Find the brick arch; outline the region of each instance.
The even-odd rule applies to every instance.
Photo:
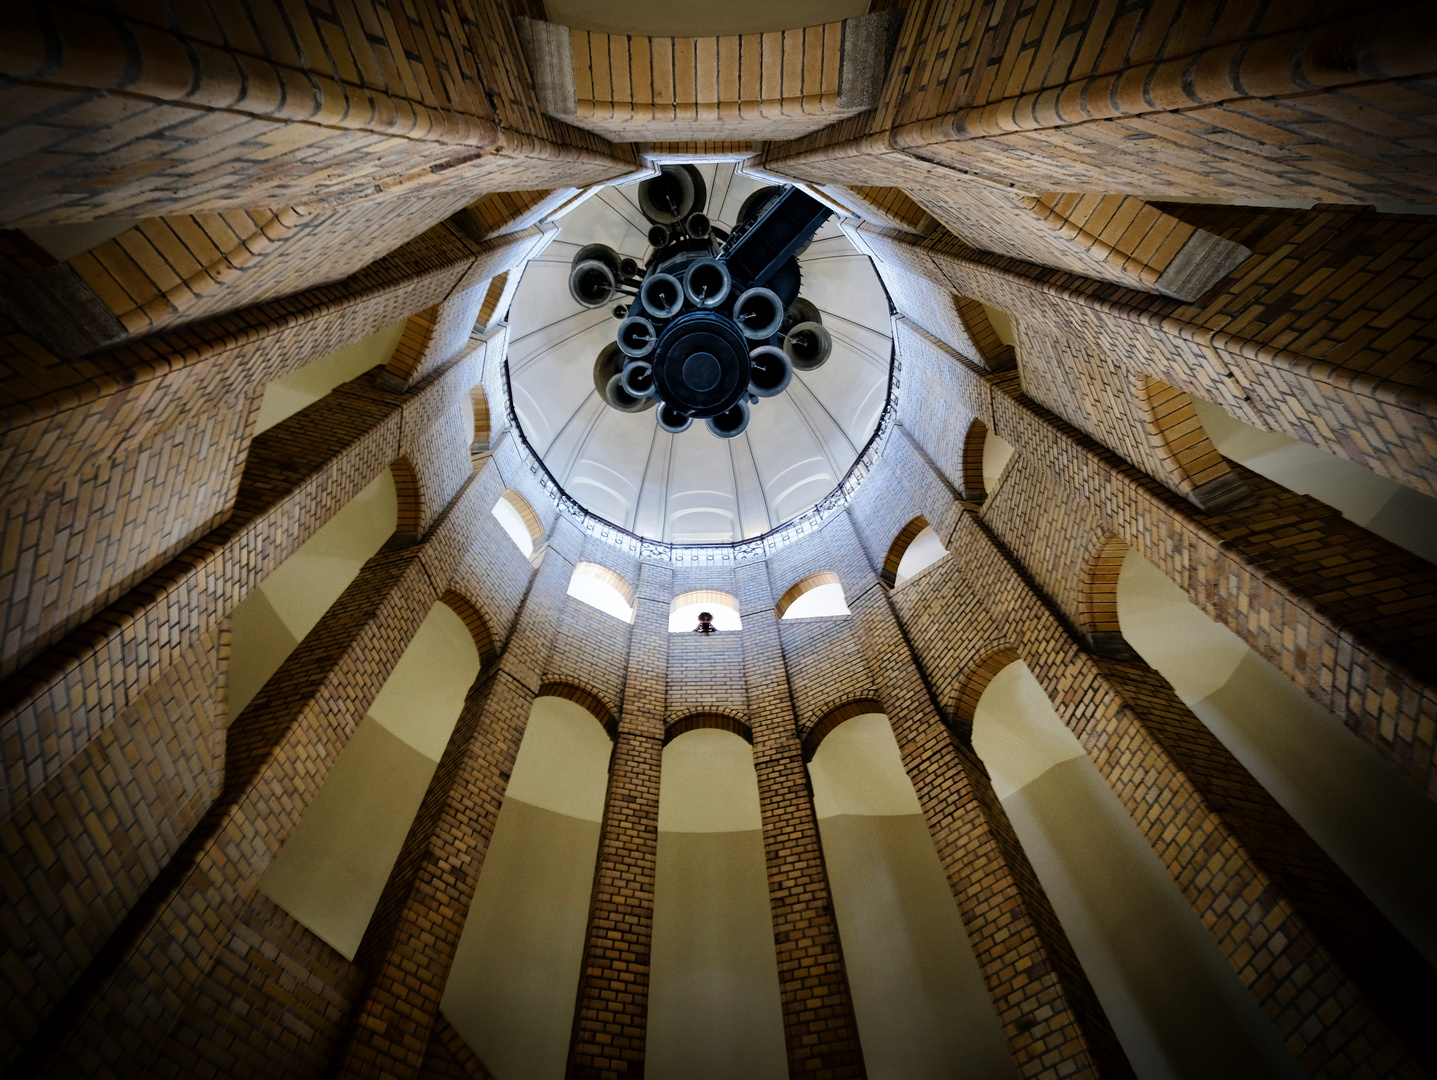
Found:
[[[1109,656],[1127,658],[1132,655],[1123,638],[1118,612],[1118,583],[1122,565],[1130,546],[1115,534],[1107,534],[1100,538],[1094,550],[1090,552],[1084,562],[1079,584],[1078,629],[1090,651]]]
[[[1004,343],[995,329],[989,316],[989,308],[983,303],[955,293],[952,298],[956,311],[985,368],[992,372],[1005,371],[1016,366],[1017,361],[1014,347]]]
[[[1201,509],[1214,510],[1232,506],[1248,497],[1248,489],[1208,437],[1186,392],[1148,375],[1138,375],[1134,382],[1134,393],[1147,442],[1170,473],[1165,479],[1182,495]]]
[[[488,399],[482,381],[475,384],[469,393],[473,416],[473,434],[471,448],[472,452],[486,452],[490,449],[491,435],[491,423]]]
[[[422,538],[425,509],[422,485],[415,467],[408,457],[402,456],[391,463],[389,467],[395,488],[397,504],[395,535],[402,540],[415,544]]]
[[[985,487],[983,466],[984,448],[989,429],[981,419],[975,418],[970,424],[964,439],[960,469],[960,485],[962,498],[968,502],[981,503],[986,500],[987,494]]]
[[[418,370],[428,351],[438,320],[440,306],[436,304],[408,318],[399,343],[385,366],[385,372],[406,385]]]
[[[737,598],[726,592],[714,589],[699,589],[685,592],[673,598],[669,610],[671,615],[683,607],[694,604],[707,604],[719,606],[726,606],[738,614],[739,606]]]
[[[612,738],[617,737],[618,713],[602,694],[577,680],[566,677],[546,677],[542,682],[535,697],[555,697],[571,701],[581,706],[595,718]]]
[[[572,575],[592,578],[610,586],[620,594],[626,603],[633,607],[635,592],[634,586],[613,570],[598,563],[584,561],[576,564]]]
[[[821,571],[807,576],[791,586],[784,592],[775,606],[777,618],[782,619],[790,606],[804,594],[823,585],[832,584],[841,584],[837,574],[831,571]]]
[[[929,523],[924,515],[918,515],[906,524],[893,541],[884,560],[880,575],[880,579],[891,588],[895,586],[897,570],[907,549],[921,532],[929,527]]]
[[[736,713],[712,710],[708,710],[683,714],[665,721],[664,746],[686,732],[702,728],[713,728],[728,731],[742,738],[751,745],[753,744],[752,728],[747,719]]]
[[[461,592],[450,588],[440,596],[439,601],[452,609],[469,630],[480,659],[481,671],[491,667],[498,654],[498,645],[489,622],[477,605]]]
[[[529,503],[518,492],[510,487],[501,492],[499,497],[505,501],[519,514],[536,546],[542,539],[544,535],[544,529],[538,516]]]
[[[852,698],[818,711],[815,719],[802,734],[803,757],[806,761],[811,759],[825,737],[847,720],[856,716],[872,713],[886,714],[887,710],[875,697],[864,696]]]
[[[980,699],[994,677],[1011,664],[1022,659],[1016,651],[1005,646],[990,651],[977,660],[958,681],[949,711],[950,725],[965,742],[971,742],[974,716]]]

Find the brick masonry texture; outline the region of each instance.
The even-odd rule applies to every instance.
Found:
[[[513,19],[546,17],[533,0],[316,4],[279,0],[156,6],[123,0],[102,12],[75,2],[10,13],[4,29],[0,249],[0,1072],[25,1077],[489,1076],[438,1007],[534,697],[555,694],[584,705],[615,739],[568,1056],[575,1080],[643,1076],[662,745],[693,725],[723,726],[752,742],[788,1063],[794,1076],[863,1077],[865,1068],[804,760],[842,720],[865,711],[886,713],[1019,1076],[1128,1076],[1129,1064],[970,742],[972,713],[989,679],[1022,659],[1304,1072],[1325,1078],[1437,1074],[1434,971],[1120,636],[1115,571],[1132,548],[1429,796],[1437,795],[1437,568],[1216,454],[1191,400],[1330,451],[1418,491],[1437,494],[1431,219],[1363,206],[1437,201],[1422,155],[1431,133],[1432,21],[1419,5],[909,3],[878,107],[830,124],[828,26],[776,35],[779,83],[743,66],[747,37],[668,42],[674,72],[694,85],[689,140],[616,144],[542,113]],[[590,188],[685,155],[745,156],[755,175],[797,177],[853,212],[839,223],[875,263],[897,312],[898,414],[881,458],[842,514],[757,561],[673,565],[624,553],[565,517],[546,495],[505,414],[506,313],[525,265],[554,238],[554,215]],[[459,612],[484,659],[352,963],[259,893],[259,882],[434,604]],[[229,613],[386,467],[401,496],[395,533],[238,717],[228,717]],[[256,437],[252,429],[267,383],[403,319],[395,356]],[[696,589],[734,596],[744,629],[712,638],[666,631],[671,600]],[[575,53],[615,88],[656,56],[653,39],[574,33]],[[629,626],[566,595],[581,562],[623,582],[636,608]],[[815,574],[843,585],[851,615],[784,621],[776,610]],[[123,228],[62,262],[20,230],[103,220]],[[925,522],[950,554],[894,589],[896,560]],[[520,554],[490,511],[502,495],[532,516],[535,557]],[[984,491],[981,448],[990,431],[1016,449],[1001,483]],[[1309,209],[1181,203],[1187,197],[1322,201]],[[605,115],[617,138],[638,138],[634,119]],[[1017,345],[1003,346],[992,311],[1012,320]]]
[[[822,850],[812,792],[805,768],[790,678],[793,654],[782,639],[775,613],[775,588],[764,565],[741,568],[736,576],[744,627],[740,634],[750,702],[754,750],[786,1043],[791,1074],[820,1077],[862,1077],[866,1074]]]

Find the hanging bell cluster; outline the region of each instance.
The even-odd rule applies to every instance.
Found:
[[[656,421],[661,429],[677,434],[701,419],[715,437],[733,438],[747,429],[750,405],[785,391],[795,370],[814,370],[827,360],[833,343],[814,304],[798,296],[802,280],[797,257],[830,215],[820,203],[793,187],[764,187],[745,200],[732,233],[715,226],[705,214],[707,194],[702,175],[691,165],[671,165],[640,185],[637,204],[651,226],[647,237],[654,251],[643,266],[602,244],[587,245],[574,256],[569,282],[572,299],[588,308],[612,305],[619,322],[614,341],[604,347],[594,362],[595,391],[608,406],[625,413],[657,408]]]

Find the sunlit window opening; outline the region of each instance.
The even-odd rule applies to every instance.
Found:
[[[623,579],[606,568],[592,563],[578,563],[575,568],[568,589],[569,595],[607,614],[627,623],[633,622],[634,610],[631,602],[632,588]]]
[[[531,558],[534,552],[534,539],[529,526],[506,492],[495,504],[492,513],[526,559]]]
[[[1001,482],[1015,452],[1015,447],[989,430],[986,435],[983,447],[982,469],[985,490],[990,497]]]
[[[778,602],[777,611],[780,619],[795,619],[851,615],[843,591],[836,574],[830,571],[823,571],[809,576],[791,587]]]
[[[895,576],[895,586],[900,585],[920,571],[936,562],[948,553],[931,526],[925,528],[914,538],[905,551],[898,565]]]
[[[709,612],[713,617],[713,627],[722,632],[741,630],[741,621],[737,608],[737,601],[732,595],[716,590],[697,590],[681,594],[672,601],[669,622],[669,633],[685,633],[695,630],[700,612]]]

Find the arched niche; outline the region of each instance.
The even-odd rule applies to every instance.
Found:
[[[1437,864],[1430,855],[1437,850],[1437,805],[1398,775],[1374,751],[1227,628],[1216,623],[1190,601],[1185,591],[1135,552],[1125,550],[1115,590],[1117,615],[1126,644],[1171,684],[1177,695],[1426,958],[1437,966]]]
[[[632,622],[634,616],[633,587],[620,576],[607,568],[591,562],[579,562],[574,568],[567,591],[568,595],[624,622]]]
[[[784,592],[775,607],[778,619],[797,619],[848,615],[850,612],[837,574],[831,571],[823,571],[809,575],[797,582]]]
[[[442,1013],[495,1076],[563,1076],[582,956],[612,744],[602,701],[581,687],[549,681],[534,700],[441,1002]]]
[[[1218,510],[1235,505],[1250,496],[1247,487],[1210,440],[1187,393],[1151,376],[1139,375],[1134,382],[1134,394],[1144,426],[1146,438],[1157,459],[1165,468],[1167,475],[1158,477],[1201,509]]]
[[[879,577],[890,587],[896,587],[947,554],[940,540],[924,516],[919,515],[907,524],[894,539],[885,558]]]
[[[955,1062],[963,1062],[962,1076],[988,1080],[1015,1080],[1017,1074],[888,721],[874,701],[843,705],[818,720],[809,731],[810,776],[827,869],[868,1075],[931,1080],[953,1077]]]
[[[384,364],[394,351],[404,331],[407,320],[401,319],[355,342],[315,360],[267,383],[253,433],[258,435],[324,397],[342,384],[358,378],[373,368]]]
[[[736,631],[742,628],[737,599],[728,593],[711,589],[688,591],[675,597],[670,604],[669,629],[671,633],[689,632],[694,630],[698,623],[698,613],[706,611],[713,615],[713,625],[720,631]]]
[[[978,662],[959,682],[957,720],[971,705],[972,741],[1017,836],[1137,1075],[1200,1079],[1213,1076],[1282,1077],[1297,1080],[1301,1071],[1135,824],[1059,716],[1032,672],[1011,650],[998,650]]]
[[[394,533],[397,519],[397,495],[392,473],[385,469],[311,537],[255,587],[231,613],[232,645],[228,667],[229,717],[235,718],[359,573],[362,567]]]
[[[1307,494],[1340,511],[1350,521],[1432,563],[1437,563],[1437,498],[1419,492],[1346,459],[1282,433],[1258,429],[1232,417],[1219,406],[1195,398],[1190,403],[1217,450],[1224,456],[1292,491]]]
[[[480,666],[473,632],[448,603],[435,603],[264,878],[261,891],[348,959],[354,956]]]
[[[395,537],[415,544],[423,537],[426,508],[423,489],[418,473],[408,456],[402,456],[391,463],[389,470],[393,478],[396,498],[396,520]]]
[[[659,812],[645,1074],[651,1080],[723,1080],[738,1076],[782,1080],[788,1073],[757,783],[750,744],[715,717],[699,714],[674,720],[663,752]]]
[[[961,494],[966,501],[981,503],[995,493],[1012,461],[1015,451],[1013,446],[995,433],[980,419],[973,419],[964,440],[961,469]]]
[[[496,519],[521,553],[527,559],[532,558],[536,547],[543,537],[543,528],[537,514],[524,498],[512,489],[505,489],[491,509],[492,516]]]
[[[468,403],[467,415],[469,422],[469,428],[472,432],[471,452],[478,454],[490,450],[491,428],[488,399],[482,381],[474,385],[465,399]]]

